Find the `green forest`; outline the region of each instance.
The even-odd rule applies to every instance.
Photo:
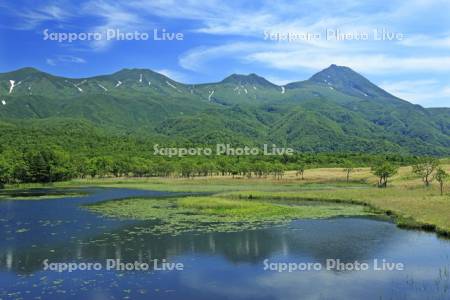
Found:
[[[32,183],[39,182],[46,183],[79,178],[125,177],[130,176],[136,177],[173,176],[187,177],[217,175],[239,175],[261,177],[273,176],[281,179],[285,170],[301,170],[318,167],[332,167],[371,166],[381,161],[388,161],[396,165],[406,165],[414,163],[418,157],[393,154],[336,153],[326,152],[321,153],[305,152],[298,152],[293,155],[267,156],[260,155],[256,156],[200,156],[170,157],[154,155],[152,146],[156,143],[164,143],[164,140],[128,135],[113,135],[94,127],[83,121],[56,120],[51,122],[32,122],[24,126],[7,125],[0,129],[2,140],[0,147],[0,185],[19,183]],[[172,142],[166,146],[188,147],[192,145]]]

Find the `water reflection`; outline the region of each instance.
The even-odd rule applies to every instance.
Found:
[[[295,221],[288,225],[235,233],[186,233],[179,236],[153,236],[140,230],[152,226],[153,222],[126,222],[103,218],[79,208],[79,204],[139,194],[143,191],[123,190],[100,190],[88,197],[53,202],[63,214],[56,215],[54,206],[47,201],[20,203],[0,203],[0,213],[5,213],[0,221],[0,231],[5,239],[0,240],[0,299],[31,298],[58,299],[266,299],[449,299],[450,242],[438,239],[434,234],[401,230],[391,223],[363,218],[340,218],[325,220],[307,220]],[[344,262],[367,261],[377,258],[404,263],[407,270],[391,272],[357,271],[353,272],[321,271],[312,272],[282,273],[263,270],[263,259],[279,262],[324,262],[328,258],[339,259]],[[52,262],[70,262],[74,261],[101,262],[113,258],[131,262],[137,261],[149,262],[155,259],[183,263],[186,270],[179,272],[143,271],[119,272],[108,271],[60,273],[41,270],[43,260],[48,259]],[[154,196],[163,196],[157,192]]]
[[[250,231],[231,233],[188,233],[178,236],[165,235],[161,236],[140,233],[140,228],[151,227],[154,223],[146,222],[126,226],[122,228],[104,232],[96,236],[80,240],[60,242],[51,245],[14,248],[10,247],[4,250],[0,250],[0,264],[18,272],[30,272],[42,268],[42,261],[47,258],[57,262],[80,260],[96,261],[114,258],[132,262],[136,260],[145,261],[168,258],[191,253],[213,255],[219,255],[234,263],[245,262],[257,264],[266,258],[275,255],[307,257],[315,261],[324,262],[328,258],[336,258],[346,262],[369,259],[376,253],[391,245],[402,242],[402,235],[395,235],[398,231],[392,224],[366,219],[349,219],[312,220],[292,222],[288,227],[282,226]],[[34,230],[34,234],[39,234],[38,230]]]

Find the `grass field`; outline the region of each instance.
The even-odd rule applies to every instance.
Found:
[[[87,195],[86,193],[74,192],[63,191],[57,192],[26,190],[21,189],[20,191],[14,190],[8,190],[0,191],[0,200],[38,200],[55,199],[68,198],[81,197]]]

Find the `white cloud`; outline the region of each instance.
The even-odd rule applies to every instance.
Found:
[[[204,1],[196,0],[187,0],[180,4],[180,2],[175,0],[129,0],[128,5],[148,14],[154,15],[166,18],[182,19],[189,20],[212,20],[223,17],[228,14],[233,13],[229,7],[230,3],[224,3],[223,1],[215,0]]]
[[[212,47],[203,47],[195,48],[187,52],[180,56],[179,61],[180,65],[184,68],[198,71],[205,67],[207,63],[215,59],[223,59],[230,56],[247,63],[255,63],[281,70],[294,71],[300,68],[314,70],[319,70],[333,64],[344,65],[368,74],[380,74],[388,72],[403,73],[414,71],[418,72],[426,70],[428,72],[447,72],[450,68],[450,56],[407,56],[380,54],[368,49],[364,52],[359,48],[348,45],[348,51],[343,51],[340,49],[325,49],[311,45],[299,44],[283,44],[256,42],[241,42],[237,43],[225,44]]]
[[[347,66],[359,71],[371,74],[377,74],[389,72],[401,73],[402,72],[419,71],[447,72],[450,68],[450,56],[442,56],[410,57],[367,53],[356,54],[350,53],[346,54],[315,51],[313,50],[299,50],[295,51],[255,51],[245,57],[250,61],[266,64],[278,69],[291,70],[298,68],[305,68],[317,70],[334,63],[340,65]]]
[[[289,77],[291,78],[285,78],[276,76],[272,76],[270,75],[268,76],[264,76],[268,81],[280,86],[286,85],[286,84],[298,81],[300,80],[299,78],[295,78]]]
[[[58,2],[54,2],[54,3],[46,5],[38,5],[32,8],[25,8],[20,10],[16,10],[9,7],[4,9],[9,10],[20,19],[20,23],[16,23],[11,25],[14,29],[23,30],[31,30],[47,22],[51,21],[62,22],[66,22],[74,16],[71,9],[63,8],[62,4]]]
[[[208,62],[217,59],[222,59],[225,57],[235,57],[239,58],[238,54],[247,53],[256,47],[257,47],[257,44],[249,43],[234,43],[232,44],[225,44],[213,47],[201,47],[195,48],[183,54],[179,58],[179,63],[183,68],[194,71],[199,71],[204,70],[207,66]]]
[[[149,21],[142,17],[138,11],[130,9],[127,5],[120,4],[119,2],[105,1],[88,1],[82,8],[82,12],[88,15],[93,15],[100,20],[99,24],[88,29],[91,32],[97,32],[102,34],[102,39],[94,41],[90,43],[91,49],[99,51],[108,49],[112,42],[112,40],[107,40],[106,34],[107,30],[119,30],[122,32],[126,32],[143,31],[150,26]]]
[[[400,42],[401,45],[412,47],[419,47],[430,48],[428,47],[436,48],[440,48],[449,49],[450,47],[450,34],[438,36],[434,36],[419,34],[415,35],[413,35],[408,37],[408,38],[403,41]]]
[[[386,81],[381,83],[380,87],[400,98],[407,100],[413,103],[428,107],[432,106],[439,107],[450,107],[450,83],[446,84],[443,84],[437,80],[433,79],[424,79],[422,80],[400,81]]]
[[[74,63],[75,64],[82,64],[86,63],[86,60],[82,58],[70,55],[58,55],[51,58],[47,58],[46,61],[47,64],[53,66],[59,65],[62,64]]]
[[[160,70],[155,70],[155,72],[159,73],[168,77],[173,80],[177,81],[178,82],[183,82],[183,83],[187,81],[187,77],[186,74],[176,71],[168,69],[158,69]]]

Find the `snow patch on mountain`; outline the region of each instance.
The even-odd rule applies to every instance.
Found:
[[[9,80],[10,84],[9,94],[11,94],[13,92],[14,88],[15,86],[16,88],[15,81],[13,80]]]
[[[213,91],[209,91],[209,95],[208,98],[209,102],[211,102],[211,98],[213,95],[215,91],[216,90],[211,90]]]
[[[115,86],[115,87],[119,87],[122,83],[121,81],[118,81],[116,85]]]
[[[109,90],[108,89],[102,85],[98,83],[98,86],[104,90],[105,92]]]
[[[75,88],[76,88],[80,91],[78,92],[83,92],[83,89],[79,87],[81,85],[85,83],[87,81],[85,80],[81,81],[81,82],[77,84],[73,84]]]
[[[284,94],[285,92],[285,87],[283,86],[281,86],[281,94]]]
[[[181,91],[175,86],[168,81],[166,81],[166,84],[173,88],[179,92]]]

